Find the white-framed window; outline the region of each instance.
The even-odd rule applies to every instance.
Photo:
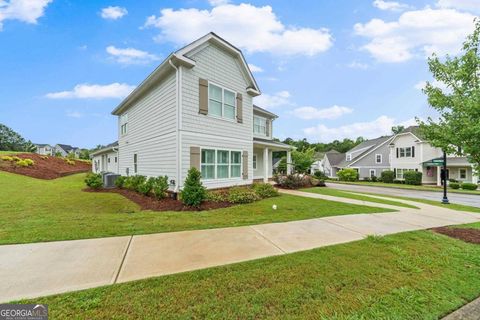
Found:
[[[461,168],[460,170],[459,168],[459,179],[463,179],[462,180],[467,178],[467,170],[465,168]]]
[[[235,92],[215,84],[209,83],[209,97],[208,114],[212,116],[223,118],[231,120],[235,120],[236,116],[236,94]]]
[[[399,168],[401,169],[396,169],[396,179],[399,180],[403,180],[404,178],[404,173],[410,171],[417,171],[414,169],[405,169]]]
[[[253,169],[256,170],[257,168],[257,154],[253,154],[252,160],[253,162]]]
[[[383,159],[382,158],[382,154],[375,154],[375,163],[379,164],[382,163]]]
[[[371,169],[370,168],[369,173],[370,178],[376,177],[376,171],[375,169]]]
[[[256,116],[254,116],[254,124],[253,129],[255,134],[258,134],[266,136],[267,134],[267,119],[262,117]]]
[[[128,114],[124,114],[120,116],[121,135],[123,135],[127,134],[128,116]]]
[[[399,148],[399,157],[401,158],[408,157],[412,157],[412,147],[405,147],[403,148]]]
[[[241,151],[218,149],[201,149],[201,171],[202,179],[208,180],[209,179],[222,179],[237,178],[241,177],[241,170],[242,160]]]
[[[351,154],[347,154],[346,157],[346,161],[351,161],[352,157],[352,155]]]
[[[134,173],[137,174],[138,170],[138,157],[136,153],[133,155],[134,169]]]

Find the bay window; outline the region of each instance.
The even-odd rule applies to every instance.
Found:
[[[209,115],[228,119],[235,120],[236,114],[236,93],[232,91],[213,84],[209,83],[209,94],[208,111]]]
[[[201,173],[202,179],[218,179],[239,178],[241,175],[241,163],[242,159],[240,151],[223,150],[207,149],[202,149],[201,154]]]

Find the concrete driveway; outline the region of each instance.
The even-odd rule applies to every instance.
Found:
[[[89,288],[216,266],[306,250],[336,244],[360,240],[371,234],[383,235],[450,225],[476,222],[480,221],[480,214],[463,212],[407,201],[403,202],[415,205],[421,209],[387,206],[382,204],[296,191],[280,191],[295,195],[355,204],[364,204],[370,206],[396,208],[398,212],[346,215],[280,223],[274,223],[250,226],[119,237],[0,246],[0,302],[6,302],[23,298],[33,298],[41,296]]]
[[[352,185],[329,182],[327,182],[327,187],[348,191],[363,192],[405,197],[415,198],[438,201],[440,202],[443,196],[443,192],[430,191],[412,190],[396,188],[382,187],[363,185]],[[448,197],[451,203],[453,203],[471,206],[480,207],[480,195],[473,195],[448,192]]]

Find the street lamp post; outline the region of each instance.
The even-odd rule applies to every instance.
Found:
[[[443,178],[442,176],[443,182],[443,196],[442,203],[445,204],[449,204],[449,201],[447,195],[447,155],[445,151],[443,153]]]

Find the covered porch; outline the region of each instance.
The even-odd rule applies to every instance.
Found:
[[[292,146],[279,142],[271,140],[258,138],[254,137],[253,140],[253,179],[259,181],[268,182],[273,176],[273,152],[281,151],[286,153],[287,163],[287,173],[292,173],[291,158],[291,152],[293,148]]]
[[[432,159],[423,163],[423,183],[430,184],[434,184],[438,186],[442,186],[443,176],[445,173],[446,175],[447,180],[451,179],[459,181],[459,182],[478,183],[479,177],[475,175],[475,173],[471,165],[465,157],[449,157],[447,160],[447,169],[444,173],[443,165],[444,166],[443,158],[438,158]]]

